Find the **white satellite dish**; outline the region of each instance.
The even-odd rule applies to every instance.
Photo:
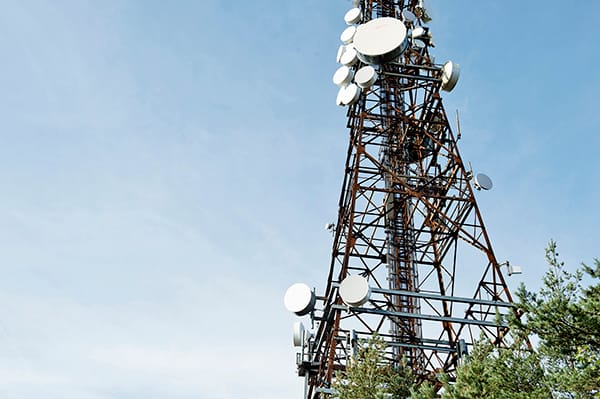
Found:
[[[401,20],[389,17],[384,17],[371,20],[358,27],[353,42],[358,54],[359,59],[368,64],[382,64],[394,60],[404,52],[408,45],[406,26]]]
[[[287,310],[294,313],[299,316],[303,316],[311,312],[314,308],[316,298],[314,293],[309,286],[303,283],[296,283],[289,287],[284,296],[284,303]]]
[[[351,50],[349,49],[354,49],[354,47],[353,43],[350,43],[346,45],[341,45],[338,49],[336,58],[336,62],[341,63],[342,63],[342,57],[346,51]]]
[[[340,36],[340,40],[345,44],[348,44],[352,42],[357,29],[356,26],[349,26],[344,30]]]
[[[344,106],[343,99],[344,91],[346,87],[340,87],[340,88],[336,97],[336,104],[339,106]]]
[[[452,61],[448,61],[443,65],[442,70],[442,87],[441,85],[442,90],[450,92],[456,85],[458,81],[460,74],[460,68],[459,64],[453,63]]]
[[[341,283],[339,289],[339,293],[342,299],[348,306],[355,307],[361,306],[369,300],[371,292],[367,279],[359,275],[353,275],[345,278]]]
[[[341,63],[341,57],[345,51],[346,47],[343,45],[341,45],[338,49],[336,57],[336,61],[337,63]]]
[[[376,70],[371,66],[364,66],[357,71],[355,77],[355,81],[357,85],[361,88],[367,88],[374,84],[378,76]]]
[[[477,189],[489,190],[493,188],[493,183],[490,177],[482,173],[478,173],[474,178],[474,184]]]
[[[411,32],[411,37],[414,39],[422,37],[426,35],[427,33],[427,31],[422,27],[415,27]]]
[[[333,76],[333,83],[340,87],[344,87],[348,85],[352,80],[354,76],[354,72],[349,67],[345,66],[341,66],[341,67],[337,69]]]
[[[360,8],[356,7],[351,9],[345,14],[344,19],[346,23],[346,24],[351,25],[358,23],[362,18],[362,12]]]
[[[422,49],[426,47],[426,45],[424,41],[420,38],[416,38],[418,39],[413,40],[413,46],[418,49]]]
[[[303,343],[305,330],[304,326],[302,322],[298,321],[293,324],[293,343],[294,347],[301,347]]]
[[[341,63],[346,66],[351,66],[355,64],[358,60],[358,54],[357,52],[354,48],[346,46],[346,48],[341,57],[340,60]]]
[[[408,10],[404,10],[402,13],[402,16],[405,22],[413,23],[417,18],[415,14]]]
[[[361,90],[356,84],[353,83],[346,86],[341,89],[341,97],[338,98],[341,100],[342,105],[350,105],[356,102],[360,98]]]

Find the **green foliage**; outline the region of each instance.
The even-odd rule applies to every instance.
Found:
[[[428,382],[424,382],[417,387],[413,387],[411,390],[411,394],[410,399],[428,399],[437,398],[434,386],[430,385]]]
[[[410,396],[410,390],[415,387],[415,379],[411,369],[405,365],[394,367],[385,361],[385,341],[381,338],[376,336],[369,340],[362,341],[356,355],[348,366],[346,372],[337,374],[333,387],[337,392],[338,399],[404,399]]]
[[[513,317],[511,333],[519,341],[508,348],[497,348],[483,342],[475,346],[468,363],[458,369],[455,384],[446,384],[442,399],[472,399],[485,397],[495,399],[523,398],[600,399],[600,261],[595,260],[593,268],[586,265],[572,273],[567,271],[563,262],[559,261],[556,243],[551,241],[546,251],[546,260],[550,268],[543,278],[543,287],[537,292],[528,291],[522,284],[517,293],[518,305],[523,317]],[[536,338],[539,342],[535,351],[522,344],[522,339],[527,336]],[[587,278],[592,280],[592,284],[584,288],[582,283]]]
[[[546,259],[550,267],[543,280],[543,286],[537,293],[529,291],[522,285],[517,293],[519,307],[523,312],[523,317],[512,321],[515,329],[523,334],[537,336],[539,340],[538,350],[546,372],[546,377],[556,397],[577,399],[592,398],[600,398],[600,282],[600,262],[596,259],[593,267],[583,265],[582,270],[571,273],[565,270],[564,262],[559,261],[556,243],[551,241],[546,251]],[[582,283],[585,276],[596,282],[584,288]]]
[[[495,347],[488,343],[481,342],[475,346],[473,351],[470,355],[467,363],[458,368],[455,385],[445,384],[445,391],[441,398],[446,399],[477,399],[481,398],[502,399],[547,399],[550,392],[545,382],[544,372],[540,364],[540,360],[536,354],[524,345],[517,343],[507,348],[501,348]]]
[[[465,364],[458,368],[455,383],[449,384],[448,376],[440,375],[440,382],[445,386],[441,399],[600,399],[600,261],[596,259],[592,267],[585,265],[571,274],[566,270],[563,262],[559,261],[555,242],[551,241],[546,251],[546,259],[550,267],[543,280],[543,287],[537,292],[530,292],[522,285],[517,292],[517,305],[523,317],[511,319],[511,332],[516,341],[509,347],[500,348],[483,341],[475,345]],[[417,385],[415,375],[407,365],[394,368],[385,361],[385,342],[379,336],[363,343],[345,373],[337,374],[334,386],[340,399],[430,399],[438,397],[433,386],[427,383]],[[526,343],[525,337],[536,337],[539,343],[534,351]],[[589,280],[593,283],[584,287],[582,282]]]

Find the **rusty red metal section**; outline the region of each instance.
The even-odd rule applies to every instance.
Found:
[[[475,199],[472,175],[463,162],[440,95],[442,84],[442,65],[435,63],[430,52],[432,47],[427,35],[418,43],[412,39],[399,59],[378,66],[378,79],[348,108],[347,123],[349,142],[338,216],[335,226],[331,261],[325,292],[317,294],[317,304],[311,316],[315,324],[314,332],[307,340],[297,361],[299,373],[307,379],[307,398],[328,398],[336,370],[344,370],[359,340],[377,334],[385,339],[389,362],[406,361],[422,379],[431,379],[439,370],[453,375],[462,355],[481,336],[499,345],[503,344],[508,329],[500,316],[513,311],[511,296],[495,255]],[[420,28],[427,30],[428,16],[420,1],[364,0],[357,2],[362,11],[362,24],[376,18],[391,17],[403,21],[410,32]],[[368,303],[355,307],[344,304],[339,294],[340,285],[349,275],[360,275],[368,279],[371,294]],[[355,70],[366,64],[359,63],[351,67]]]

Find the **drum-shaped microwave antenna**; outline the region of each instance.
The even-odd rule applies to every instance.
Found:
[[[358,27],[353,42],[360,60],[368,64],[382,64],[394,60],[404,52],[408,45],[406,26],[401,20],[389,17],[385,17],[372,20]]]
[[[369,87],[374,84],[378,76],[376,70],[371,66],[364,66],[357,71],[355,77],[355,81],[358,86],[364,89]]]
[[[358,23],[362,18],[362,12],[360,8],[356,7],[351,9],[345,14],[344,18],[345,22],[349,25],[352,25]]]
[[[443,65],[442,70],[442,87],[441,85],[442,90],[450,92],[456,85],[458,81],[460,74],[460,68],[459,64],[453,63],[452,61],[448,61]]]
[[[341,67],[337,69],[333,76],[333,83],[340,87],[348,86],[352,80],[354,76],[354,72],[349,67],[345,66],[341,66]]]
[[[348,306],[355,307],[361,306],[369,300],[371,292],[367,279],[359,275],[353,275],[345,278],[341,283],[339,289],[339,293],[342,299]]]
[[[411,23],[415,22],[417,18],[414,13],[413,13],[407,9],[402,12],[402,16],[405,21],[409,23]]]
[[[413,40],[413,46],[418,49],[422,49],[426,47],[426,43],[420,38],[418,38]]]
[[[340,40],[345,44],[348,44],[352,42],[357,29],[356,26],[349,26],[344,30],[340,36]]]
[[[314,293],[309,286],[303,283],[296,283],[289,287],[284,296],[284,303],[287,310],[294,313],[299,316],[303,316],[311,312],[314,308],[316,298]]]
[[[411,32],[411,37],[414,39],[422,37],[426,35],[427,33],[427,31],[422,27],[415,27]]]
[[[341,105],[350,105],[356,102],[360,98],[361,90],[356,84],[353,83],[340,89],[340,93],[338,96],[338,101],[341,101]]]
[[[346,46],[342,45],[340,46],[339,46],[336,57],[336,61],[337,63],[341,63],[341,58],[346,49]]]
[[[340,61],[343,65],[350,66],[355,65],[358,60],[358,56],[357,51],[353,48],[349,46],[346,46],[345,50],[341,56]]]
[[[344,106],[343,99],[344,91],[346,87],[344,86],[339,88],[338,93],[336,97],[336,104],[339,106]]]

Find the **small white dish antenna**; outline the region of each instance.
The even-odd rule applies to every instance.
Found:
[[[342,57],[346,51],[351,50],[349,49],[354,49],[354,47],[353,43],[350,43],[346,45],[341,45],[338,49],[336,58],[336,62],[341,63],[342,63]]]
[[[289,287],[286,292],[284,298],[284,303],[287,310],[299,316],[303,316],[311,312],[314,308],[316,298],[314,293],[309,286],[303,283],[296,283]]]
[[[374,84],[378,76],[376,70],[371,66],[364,66],[357,71],[355,77],[355,82],[359,87],[364,89],[369,87]]]
[[[343,98],[345,87],[340,87],[340,88],[336,97],[336,104],[339,106],[344,106],[343,99]]]
[[[339,289],[339,293],[344,303],[351,307],[358,307],[363,305],[369,300],[371,292],[367,279],[359,275],[353,275],[345,278],[341,283]]]
[[[333,76],[333,83],[340,87],[344,87],[348,85],[352,80],[354,76],[354,72],[347,66],[342,66],[337,69]]]
[[[426,35],[427,33],[427,31],[422,27],[415,27],[411,32],[411,37],[414,39],[422,37]]]
[[[340,100],[342,105],[347,106],[352,104],[356,102],[360,98],[361,90],[356,84],[353,83],[340,89],[340,93],[338,93],[338,100]]]
[[[336,61],[337,63],[341,63],[341,58],[343,54],[345,51],[346,47],[343,45],[341,45],[338,49],[336,57]]]
[[[412,24],[413,23],[414,23],[417,18],[415,14],[408,10],[404,10],[402,13],[402,16],[404,20],[405,21]]]
[[[353,25],[359,22],[362,18],[362,12],[360,8],[356,7],[355,7],[351,9],[345,14],[344,19],[347,25]]]
[[[340,59],[341,64],[345,65],[346,66],[351,66],[355,64],[358,60],[358,54],[356,50],[354,48],[346,46],[346,48],[342,55]]]
[[[418,38],[414,40],[413,41],[413,46],[418,49],[422,49],[426,47],[426,45],[424,41],[419,38]]]
[[[340,40],[345,44],[348,44],[352,42],[357,29],[356,26],[349,26],[344,30],[340,36]]]
[[[293,343],[294,347],[300,347],[303,345],[304,339],[305,330],[304,326],[302,322],[298,321],[293,324]]]
[[[405,24],[401,20],[389,17],[384,17],[371,20],[358,27],[353,42],[358,54],[360,60],[368,64],[382,64],[393,60],[399,57],[408,46],[407,31]]]
[[[479,190],[483,189],[484,190],[489,190],[493,188],[493,183],[490,177],[482,173],[478,173],[474,178],[474,183],[475,187]]]
[[[453,63],[452,61],[448,61],[443,65],[442,70],[442,87],[441,85],[442,90],[449,92],[453,90],[457,83],[459,79],[460,75],[460,68],[459,64]]]

